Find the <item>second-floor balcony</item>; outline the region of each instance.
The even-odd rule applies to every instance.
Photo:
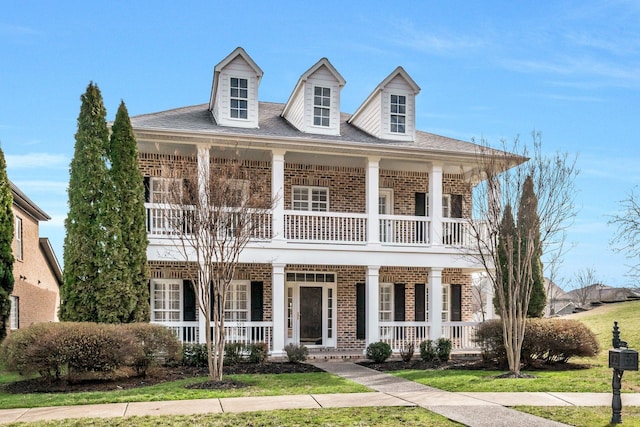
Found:
[[[374,242],[368,234],[369,215],[362,213],[319,212],[286,210],[284,212],[282,238],[288,242],[339,244],[353,244],[362,245]],[[475,233],[469,220],[457,218],[441,218],[441,230],[432,230],[433,222],[430,217],[399,215],[378,215],[379,231],[377,243],[390,246],[428,246],[473,247]],[[182,221],[193,209],[189,207],[177,207],[173,205],[147,203],[145,206],[147,215],[146,221],[149,238],[167,238],[177,235],[175,224],[180,224],[188,231],[188,221]],[[251,217],[253,234],[252,239],[263,241],[279,237],[273,233],[273,212],[256,211]],[[229,223],[233,224],[233,213],[230,211],[231,219]],[[222,232],[233,232],[230,228]],[[437,241],[432,237],[437,235]]]

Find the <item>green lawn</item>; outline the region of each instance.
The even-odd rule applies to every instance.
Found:
[[[539,407],[523,406],[525,407],[513,407],[515,409],[548,419],[572,425],[578,427],[595,427],[610,426],[611,414],[611,407]],[[623,426],[628,427],[640,427],[640,407],[623,406],[622,415]]]
[[[605,305],[587,312],[569,316],[582,322],[592,329],[598,338],[602,349],[596,358],[574,358],[571,362],[591,365],[589,369],[550,372],[546,371],[531,372],[538,378],[532,379],[497,379],[493,377],[503,372],[495,371],[471,371],[467,370],[421,371],[414,370],[396,371],[394,375],[444,390],[453,391],[484,392],[535,391],[582,392],[611,392],[611,384],[612,370],[608,368],[608,351],[611,347],[613,322],[618,320],[621,331],[621,338],[626,341],[631,348],[640,349],[640,301]],[[622,392],[640,392],[640,374],[636,371],[628,371],[623,375]]]
[[[262,412],[232,413],[187,416],[135,417],[104,419],[86,419],[56,421],[27,424],[9,424],[15,426],[34,425],[51,427],[56,426],[68,427],[73,426],[89,426],[98,427],[115,426],[154,427],[159,425],[172,427],[179,426],[210,426],[214,427],[257,426],[284,426],[352,426],[356,427],[373,426],[391,427],[400,425],[405,426],[419,426],[448,427],[461,425],[424,409],[415,407],[369,407],[365,408],[351,408],[278,410]]]
[[[209,390],[187,389],[184,385],[200,381],[207,381],[206,377],[188,379],[164,383],[151,386],[124,390],[104,392],[52,393],[24,394],[11,394],[0,391],[0,409],[88,404],[172,400],[251,396],[281,395],[294,394],[316,394],[366,392],[371,390],[366,387],[325,372],[317,373],[291,374],[247,375],[227,375],[226,378],[249,384],[249,387],[230,390]]]

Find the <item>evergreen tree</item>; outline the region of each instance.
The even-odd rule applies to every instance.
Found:
[[[531,275],[530,279],[532,282],[531,293],[527,313],[527,317],[542,317],[546,303],[546,297],[541,259],[542,251],[540,239],[540,223],[537,211],[538,207],[538,201],[534,189],[533,179],[528,175],[523,184],[522,192],[517,217],[517,224],[522,241],[521,244],[527,244],[529,239],[533,239],[532,243],[534,251],[531,261]]]
[[[498,231],[498,243],[497,248],[500,265],[500,269],[497,273],[503,278],[499,281],[503,284],[504,301],[506,310],[510,305],[511,298],[510,291],[510,285],[513,281],[514,268],[513,264],[515,260],[508,253],[514,253],[515,229],[515,225],[511,205],[507,204],[505,207]],[[493,300],[496,313],[500,312],[499,301],[499,290],[495,289]]]
[[[12,244],[14,235],[14,216],[12,210],[13,198],[8,178],[6,172],[6,164],[4,154],[0,147],[0,341],[5,338],[8,327],[11,305],[10,296],[14,288],[13,266],[14,260],[12,248]]]
[[[66,233],[64,244],[64,268],[61,296],[60,319],[68,321],[120,322],[129,317],[131,292],[123,276],[125,253],[120,234],[116,200],[107,164],[108,158],[109,133],[106,122],[106,112],[98,85],[90,83],[81,98],[82,102],[78,122],[74,155],[70,166],[69,197],[69,212],[65,221]]]
[[[145,219],[146,215],[144,204],[144,188],[143,177],[137,165],[138,150],[125,103],[121,101],[112,129],[110,145],[111,174],[119,209],[120,229],[123,230],[122,236],[124,247],[128,249],[125,278],[131,285],[133,296],[131,300],[132,306],[132,312],[127,321],[133,321],[140,322],[149,320],[149,295],[148,280],[149,276],[147,263],[146,252],[148,243]]]

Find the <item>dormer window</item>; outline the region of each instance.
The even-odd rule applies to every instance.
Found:
[[[314,89],[314,115],[313,119],[314,123],[314,126],[318,126],[329,127],[330,123],[330,101],[331,89],[326,87],[322,87],[316,86]]]
[[[398,133],[405,134],[406,118],[406,96],[400,95],[395,95],[391,94],[390,99],[390,132],[394,133]]]
[[[248,79],[231,77],[230,82],[230,117],[238,119],[248,119]]]

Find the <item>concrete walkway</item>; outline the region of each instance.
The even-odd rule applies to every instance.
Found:
[[[611,395],[607,393],[456,393],[446,392],[360,366],[350,362],[312,362],[317,366],[327,371],[361,384],[376,391],[371,393],[325,394],[227,398],[150,402],[142,402],[0,410],[0,423],[27,422],[72,418],[101,417],[105,418],[156,415],[180,415],[271,410],[276,409],[361,407],[382,406],[419,406],[442,415],[450,419],[472,427],[497,426],[530,426],[540,427],[565,425],[509,409],[505,406],[525,405],[544,406],[611,406]],[[626,394],[622,395],[623,405],[640,406],[640,394]]]

